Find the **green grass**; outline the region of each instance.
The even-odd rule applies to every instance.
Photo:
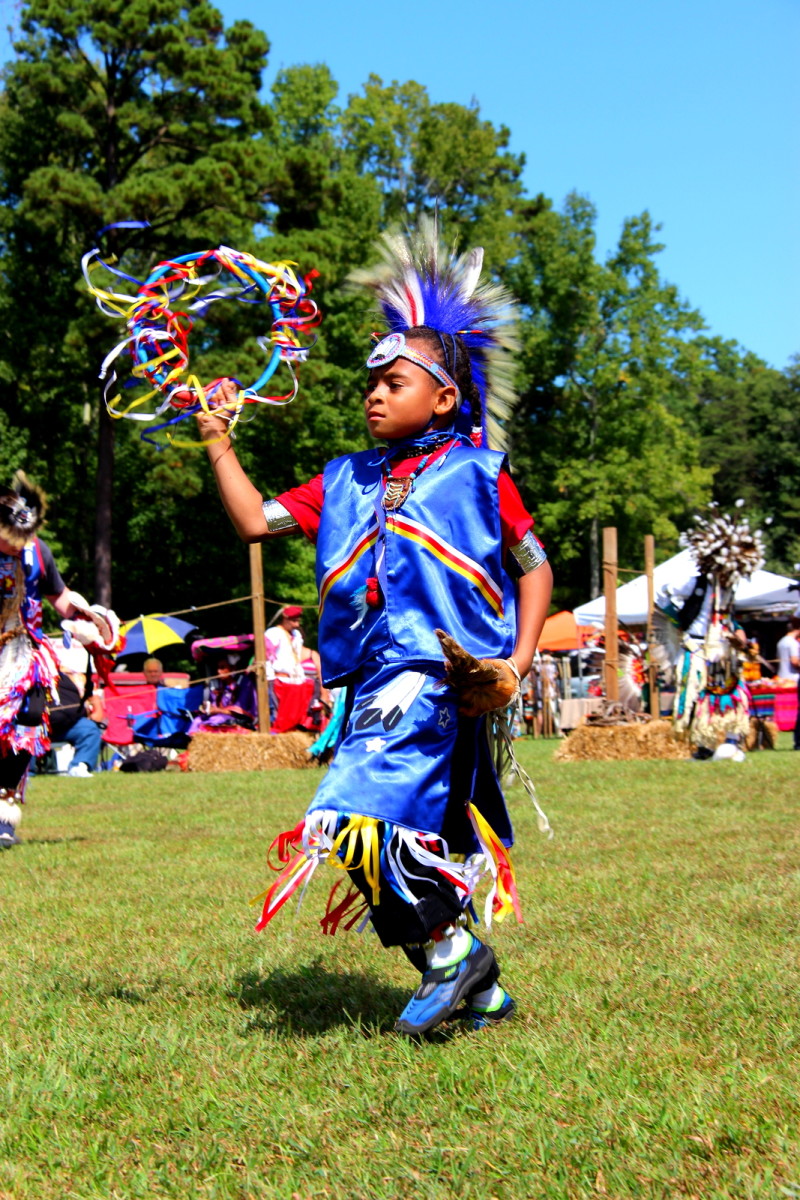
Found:
[[[402,956],[353,933],[324,938],[317,927],[333,872],[320,870],[297,917],[287,907],[264,934],[256,935],[248,898],[265,886],[264,851],[273,834],[294,824],[319,779],[314,771],[210,776],[156,775],[34,780],[22,829],[24,843],[2,857],[2,1042],[0,1046],[0,1200],[168,1197],[238,1200],[274,1198],[520,1200],[536,1197],[788,1197],[800,1200],[800,1071],[798,1067],[798,913],[800,909],[800,761],[784,738],[779,752],[752,755],[746,763],[554,764],[551,743],[525,743],[521,750],[556,832],[552,842],[541,838],[523,792],[511,790],[525,925],[505,923],[491,937],[520,1010],[518,1020],[480,1034],[444,1033],[423,1046],[403,1041],[391,1028],[416,981]]]

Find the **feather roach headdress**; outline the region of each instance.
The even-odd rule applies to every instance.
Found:
[[[502,450],[505,444],[504,422],[514,402],[512,351],[518,346],[515,335],[516,311],[512,297],[503,287],[481,279],[483,248],[476,248],[462,255],[449,251],[440,241],[437,220],[423,216],[416,231],[405,234],[385,233],[378,247],[383,261],[351,274],[350,282],[373,292],[390,334],[402,335],[409,329],[423,325],[451,338],[460,337],[469,360],[473,380],[480,398],[480,425],[483,443]],[[370,357],[371,367],[400,356],[419,362],[419,357],[395,348],[402,345],[402,336],[393,342],[385,337]],[[475,416],[469,397],[461,396],[455,427],[464,433],[474,432]],[[429,361],[426,368],[439,378]]]
[[[16,549],[21,549],[42,525],[47,505],[45,493],[20,470],[15,473],[10,488],[0,488],[0,537]]]
[[[734,588],[743,579],[747,579],[764,564],[764,550],[761,532],[750,528],[747,518],[721,512],[716,504],[711,503],[707,515],[698,515],[694,528],[681,536],[681,544],[689,548],[699,571],[705,575],[714,577],[723,588]]]

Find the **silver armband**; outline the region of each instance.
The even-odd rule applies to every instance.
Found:
[[[523,574],[531,573],[541,566],[548,559],[544,549],[533,534],[529,530],[516,545],[510,548],[510,552],[516,560]]]
[[[270,499],[263,502],[263,510],[269,532],[274,533],[299,530],[299,524],[287,509],[276,499]]]

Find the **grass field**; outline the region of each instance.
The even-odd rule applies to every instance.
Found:
[[[520,1200],[536,1197],[784,1197],[800,1200],[800,1074],[798,1048],[800,865],[800,760],[784,737],[779,752],[752,755],[746,763],[552,763],[553,743],[523,743],[520,756],[535,778],[556,837],[544,840],[519,787],[510,792],[525,925],[506,923],[491,935],[520,1015],[503,1027],[471,1035],[454,1026],[421,1046],[395,1036],[391,1027],[416,981],[400,952],[384,952],[369,936],[322,937],[317,926],[332,871],[319,872],[298,916],[286,909],[264,935],[253,934],[256,912],[246,902],[265,885],[264,849],[274,833],[295,823],[319,779],[315,771],[209,776],[163,775],[33,780],[22,830],[24,843],[2,856],[2,1043],[0,1047],[0,1200],[168,1197],[238,1200],[274,1198]]]

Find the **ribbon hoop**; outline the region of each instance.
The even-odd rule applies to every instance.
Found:
[[[195,446],[209,443],[175,437],[174,427],[199,412],[223,411],[230,433],[241,418],[247,404],[284,405],[292,402],[299,391],[295,367],[305,360],[317,337],[304,346],[300,335],[308,335],[322,320],[316,304],[310,297],[315,270],[304,278],[296,275],[293,262],[268,263],[229,247],[222,246],[160,262],[142,283],[101,258],[96,247],[81,258],[86,286],[103,314],[126,323],[127,335],[107,355],[100,368],[104,402],[110,415],[149,424],[140,437],[154,445]],[[214,401],[223,380],[218,378],[204,388],[195,371],[190,372],[189,336],[197,318],[204,316],[211,304],[221,300],[267,305],[271,314],[271,331],[256,340],[268,359],[257,380],[246,386],[234,378],[238,388],[235,402]],[[96,281],[97,272],[104,271],[137,285],[136,295],[116,291]],[[270,394],[266,387],[281,363],[286,363],[293,382],[284,393]],[[119,388],[116,363],[125,354],[131,361],[130,378]],[[139,384],[147,390],[123,399],[122,390]],[[137,223],[123,222],[106,228],[137,227]]]

